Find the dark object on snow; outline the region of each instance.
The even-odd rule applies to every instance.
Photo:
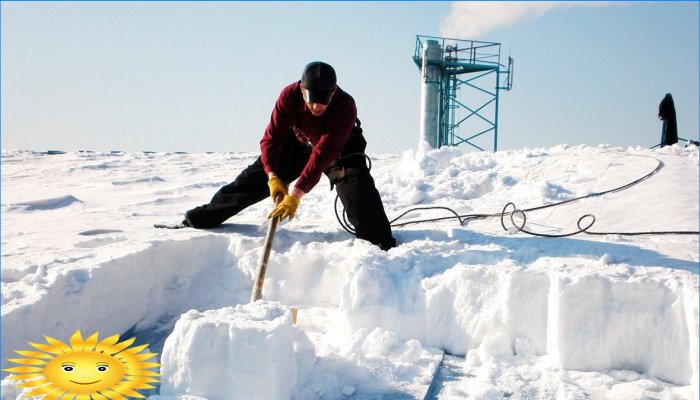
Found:
[[[667,93],[659,105],[659,112],[658,117],[663,121],[661,141],[660,145],[663,147],[667,145],[672,145],[678,143],[678,133],[677,128],[676,113],[673,99],[671,94]]]
[[[154,224],[155,229],[156,228],[163,229],[180,229],[184,228],[191,227],[186,221],[183,221],[183,222],[175,224]]]

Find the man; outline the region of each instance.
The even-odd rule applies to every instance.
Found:
[[[358,238],[367,240],[385,250],[396,246],[382,202],[366,163],[364,152],[366,145],[359,123],[354,98],[337,86],[335,69],[328,64],[321,62],[312,62],[305,67],[301,80],[293,83],[284,88],[276,102],[270,121],[260,142],[262,155],[242,172],[233,182],[221,188],[213,197],[209,203],[187,211],[183,224],[196,228],[211,228],[219,225],[245,208],[262,200],[269,195],[273,200],[281,199],[268,217],[293,218],[302,199],[319,181],[324,172],[335,186]],[[295,180],[295,185],[290,188],[289,184]]]

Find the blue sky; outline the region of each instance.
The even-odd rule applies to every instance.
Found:
[[[275,100],[283,86],[299,78],[304,65],[313,59],[329,62],[337,69],[339,85],[355,97],[371,153],[400,153],[419,144],[420,74],[412,59],[417,35],[446,36],[502,43],[502,53],[512,55],[516,61],[513,90],[500,94],[499,149],[579,144],[651,147],[660,141],[661,123],[656,117],[659,102],[669,91],[675,99],[680,137],[698,138],[698,2],[532,3],[503,2],[494,6],[487,3],[411,2],[2,2],[2,148],[39,150],[208,151],[256,152]]]

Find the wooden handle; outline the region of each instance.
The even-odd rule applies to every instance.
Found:
[[[262,256],[257,268],[250,302],[254,302],[262,298],[262,290],[268,263],[276,231],[280,218],[278,217],[270,218],[270,221],[264,243],[264,247]],[[280,195],[275,200],[275,206],[279,204],[284,197]]]

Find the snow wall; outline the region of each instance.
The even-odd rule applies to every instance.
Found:
[[[528,265],[503,258],[503,250],[494,244],[465,248],[460,238],[442,248],[443,259],[435,263],[433,244],[426,241],[424,254],[418,245],[404,252],[399,248],[390,255],[363,241],[324,243],[322,252],[319,243],[293,244],[283,253],[272,253],[264,290],[264,299],[299,305],[302,319],[305,304],[323,304],[340,309],[336,328],[339,335],[380,327],[396,334],[399,338],[419,340],[423,345],[443,349],[447,354],[464,355],[474,364],[490,354],[529,354],[547,357],[552,364],[567,370],[593,371],[618,369],[634,371],[678,385],[692,385],[696,400],[698,391],[698,298],[696,276],[681,270],[671,276],[659,269],[607,264],[607,260],[541,258]],[[172,332],[176,319],[193,319],[197,311],[222,309],[233,304],[247,304],[254,271],[259,257],[258,242],[249,238],[210,234],[191,239],[157,241],[144,245],[143,249],[92,266],[76,267],[36,277],[53,289],[22,305],[11,302],[3,307],[3,331],[12,328],[13,335],[2,334],[3,368],[12,350],[25,348],[25,338],[38,331],[54,337],[66,337],[77,328],[105,332],[124,332],[130,329]],[[277,311],[272,320],[286,314]],[[59,311],[73,308],[73,314]]]

